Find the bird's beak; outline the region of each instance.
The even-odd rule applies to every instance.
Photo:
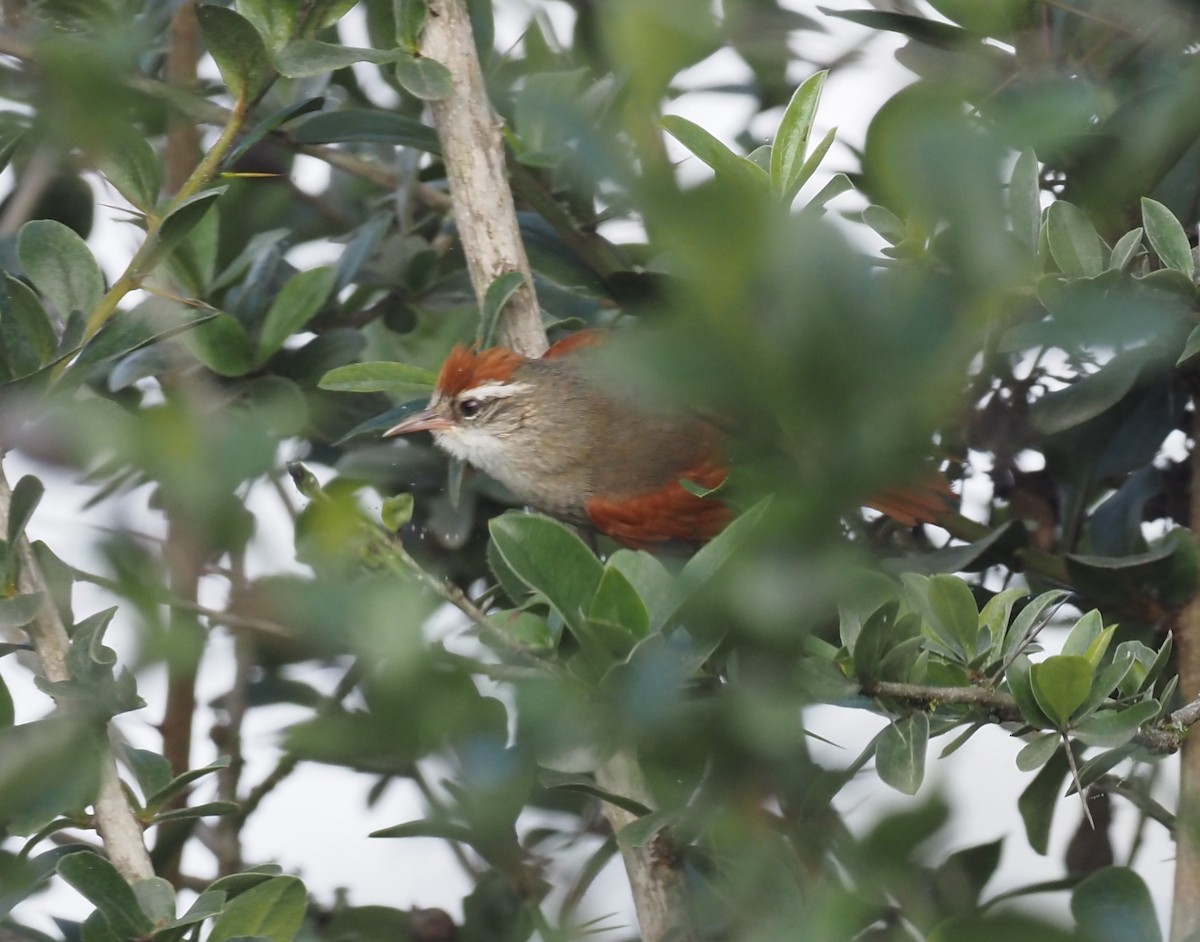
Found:
[[[391,437],[408,434],[420,431],[441,431],[449,429],[453,424],[450,419],[438,414],[429,408],[408,417],[383,433],[383,437]]]

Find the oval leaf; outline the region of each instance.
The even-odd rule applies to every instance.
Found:
[[[83,239],[70,228],[54,220],[41,219],[28,222],[20,230],[17,242],[18,257],[26,275],[41,294],[53,303],[64,319],[73,311],[89,312],[97,305],[104,293],[104,278],[98,265]]]
[[[436,101],[447,98],[453,93],[453,78],[450,72],[443,64],[425,56],[417,56],[404,52],[400,52],[395,65],[395,74],[398,82],[412,95],[423,100]]]
[[[1103,244],[1090,220],[1082,210],[1070,203],[1060,200],[1050,205],[1047,212],[1046,229],[1051,254],[1062,273],[1069,277],[1093,277],[1100,274],[1105,268],[1106,254]]]
[[[1143,197],[1141,203],[1144,229],[1152,248],[1166,267],[1182,273],[1191,281],[1195,276],[1195,259],[1185,230],[1173,212],[1163,204],[1155,200]]]
[[[430,392],[434,387],[437,375],[429,370],[407,364],[384,361],[350,364],[328,371],[317,384],[321,389],[344,392]]]
[[[923,781],[929,730],[929,722],[927,714],[919,712],[894,723],[885,729],[877,744],[876,751],[876,769],[882,781],[906,795],[915,795]]]
[[[199,4],[195,9],[207,46],[230,93],[243,105],[254,97],[270,76],[272,71],[264,43],[257,30],[249,21],[234,10],[209,4]]]
[[[1153,900],[1143,880],[1132,870],[1122,867],[1108,867],[1093,873],[1075,887],[1071,899],[1071,911],[1076,920],[1079,937],[1094,942],[1161,942],[1162,937]]]
[[[304,884],[297,878],[288,875],[273,878],[250,889],[233,899],[214,923],[208,942],[222,942],[239,937],[252,936],[269,939],[273,942],[291,942],[301,925],[306,910],[306,896]]]
[[[289,279],[274,300],[263,321],[259,341],[258,360],[261,364],[282,347],[286,340],[305,326],[323,307],[331,294],[336,278],[336,270],[331,266],[323,266],[299,273]]]
[[[1072,714],[1086,701],[1091,691],[1093,669],[1091,663],[1084,657],[1072,655],[1055,655],[1038,664],[1033,665],[1031,673],[1033,694],[1038,704],[1055,725],[1062,729],[1066,727]]]

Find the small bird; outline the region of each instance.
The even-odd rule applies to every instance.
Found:
[[[585,351],[601,340],[601,331],[579,331],[552,345],[541,358],[527,358],[499,346],[478,352],[458,344],[442,364],[429,406],[386,431],[385,437],[430,430],[438,447],[495,478],[525,504],[570,523],[590,527],[628,546],[640,548],[705,542],[720,532],[732,517],[729,508],[719,498],[699,496],[680,482],[688,481],[701,493],[720,487],[729,473],[722,449],[723,435],[716,426],[696,415],[667,410],[651,411],[603,388],[591,371]]]
[[[587,350],[602,340],[603,331],[583,330],[556,342],[539,358],[528,358],[500,346],[478,351],[457,344],[442,364],[429,406],[384,432],[385,437],[430,430],[438,447],[500,481],[524,504],[567,522],[594,529],[627,546],[646,549],[699,545],[715,537],[733,517],[728,506],[714,492],[729,475],[724,450],[725,433],[711,421],[685,410],[654,409],[606,387],[589,361]],[[945,478],[940,484],[885,492],[869,504],[906,526],[932,521],[947,508]]]

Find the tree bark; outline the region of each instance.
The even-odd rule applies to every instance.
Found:
[[[1184,738],[1181,750],[1180,793],[1176,824],[1176,865],[1171,932],[1171,942],[1185,942],[1200,931],[1200,740],[1193,736]],[[1190,700],[1200,695],[1200,592],[1197,592],[1180,613],[1174,629],[1174,637],[1178,660],[1179,691],[1183,698]],[[1193,436],[1190,523],[1193,534],[1200,534],[1200,402],[1193,396]]]
[[[525,283],[509,302],[498,323],[497,338],[503,345],[527,356],[539,356],[548,346],[534,289],[532,276],[519,230],[512,193],[506,173],[504,148],[498,119],[490,105],[465,3],[460,0],[429,0],[427,20],[422,35],[422,54],[446,66],[453,77],[452,95],[430,104],[446,167],[457,226],[477,300],[481,306],[488,286],[498,277],[514,270],[522,273]]]
[[[100,789],[94,804],[96,826],[110,860],[129,883],[154,876],[154,870],[144,842],[142,829],[127,800],[119,778],[113,753],[106,749],[102,758]],[[25,629],[33,645],[44,676],[52,682],[68,681],[67,654],[70,642],[66,629],[52,600],[39,565],[28,540],[22,537],[15,549],[21,561],[19,588],[22,593],[42,592],[45,600],[35,619]],[[0,463],[0,532],[6,532],[10,511],[12,492]]]

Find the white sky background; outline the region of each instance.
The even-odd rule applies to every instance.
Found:
[[[371,840],[369,831],[421,817],[425,810],[415,787],[403,780],[389,786],[374,809],[365,809],[365,796],[374,779],[332,767],[305,764],[271,795],[246,826],[243,843],[249,863],[273,861],[300,875],[317,901],[329,906],[338,888],[347,888],[351,905],[441,907],[461,919],[461,900],[471,887],[445,844],[434,840]],[[1049,858],[1040,857],[1027,848],[1015,798],[1033,776],[1016,771],[1013,759],[1020,745],[1000,730],[987,727],[948,760],[938,761],[941,739],[931,746],[926,785],[914,801],[883,787],[870,772],[842,791],[838,803],[853,828],[865,830],[882,814],[941,793],[953,803],[946,851],[1005,837],[1002,864],[986,895],[1031,882],[1061,878],[1061,853],[1079,818],[1078,806],[1065,801],[1059,808]],[[98,571],[102,563],[89,549],[99,534],[95,527],[121,522],[145,532],[162,532],[158,517],[144,509],[144,492],[84,514],[80,509],[93,492],[14,454],[5,463],[10,483],[26,472],[41,475],[49,490],[29,530],[77,566]],[[848,145],[861,146],[868,118],[911,77],[893,58],[897,40],[875,33],[860,62],[835,74],[827,83],[814,132],[814,141],[836,124],[839,139],[824,163],[830,172],[855,167]],[[869,713],[824,707],[809,712],[809,728],[839,747],[812,742],[816,759],[835,765],[850,761],[883,724]],[[279,732],[307,715],[299,708],[254,709],[244,730],[245,786],[258,782],[275,766]],[[249,563],[259,573],[294,567],[289,523],[271,494],[251,495],[260,524]],[[725,94],[692,93],[672,102],[668,110],[693,120],[730,144],[750,114],[750,103]],[[1137,865],[1165,918],[1170,899],[1173,846],[1159,826],[1150,823]],[[120,730],[135,744],[156,750],[160,744],[154,727],[166,693],[163,670],[155,667],[139,676],[140,691],[150,707],[121,719]],[[53,933],[52,915],[82,918],[91,907],[62,884],[16,908],[13,918]],[[617,914],[611,925],[631,924],[632,911],[619,862],[598,880],[581,915]],[[497,31],[500,48],[517,40],[532,10],[543,8],[561,29],[571,15],[562,5],[498,0]],[[117,274],[138,238],[130,228],[108,219],[98,220],[92,243],[111,278]],[[202,703],[224,692],[233,665],[229,638],[215,633],[201,672],[199,698]],[[858,42],[869,31],[825,17],[830,33],[824,38],[808,32],[796,40],[812,58],[833,58]],[[30,684],[28,670],[5,657],[0,669],[15,698],[19,723],[45,713],[49,701]],[[738,80],[750,74],[735,54],[725,49],[684,75],[685,88]],[[194,767],[210,762],[218,753],[207,738],[213,716],[202,710],[197,724]],[[128,663],[135,647],[132,630],[119,613],[107,640]],[[112,603],[98,590],[82,584],[77,588],[76,611],[86,615]],[[1134,814],[1117,799],[1118,863],[1128,846]],[[699,179],[708,171],[668,138],[685,176]],[[341,672],[308,670],[303,678],[329,690]],[[211,861],[193,850],[184,867],[197,875],[211,874]],[[825,6],[850,9],[868,7],[868,0],[825,0]],[[779,113],[759,118],[754,129],[769,137]],[[1177,777],[1176,763],[1170,759],[1162,777],[1171,789]],[[832,204],[834,210],[858,209],[851,193]],[[1046,898],[1056,911],[1065,912],[1064,896]],[[811,181],[807,193],[815,192],[828,177]],[[596,845],[585,841],[577,862]],[[210,800],[205,785],[194,800]],[[797,0],[795,8],[821,15]]]

